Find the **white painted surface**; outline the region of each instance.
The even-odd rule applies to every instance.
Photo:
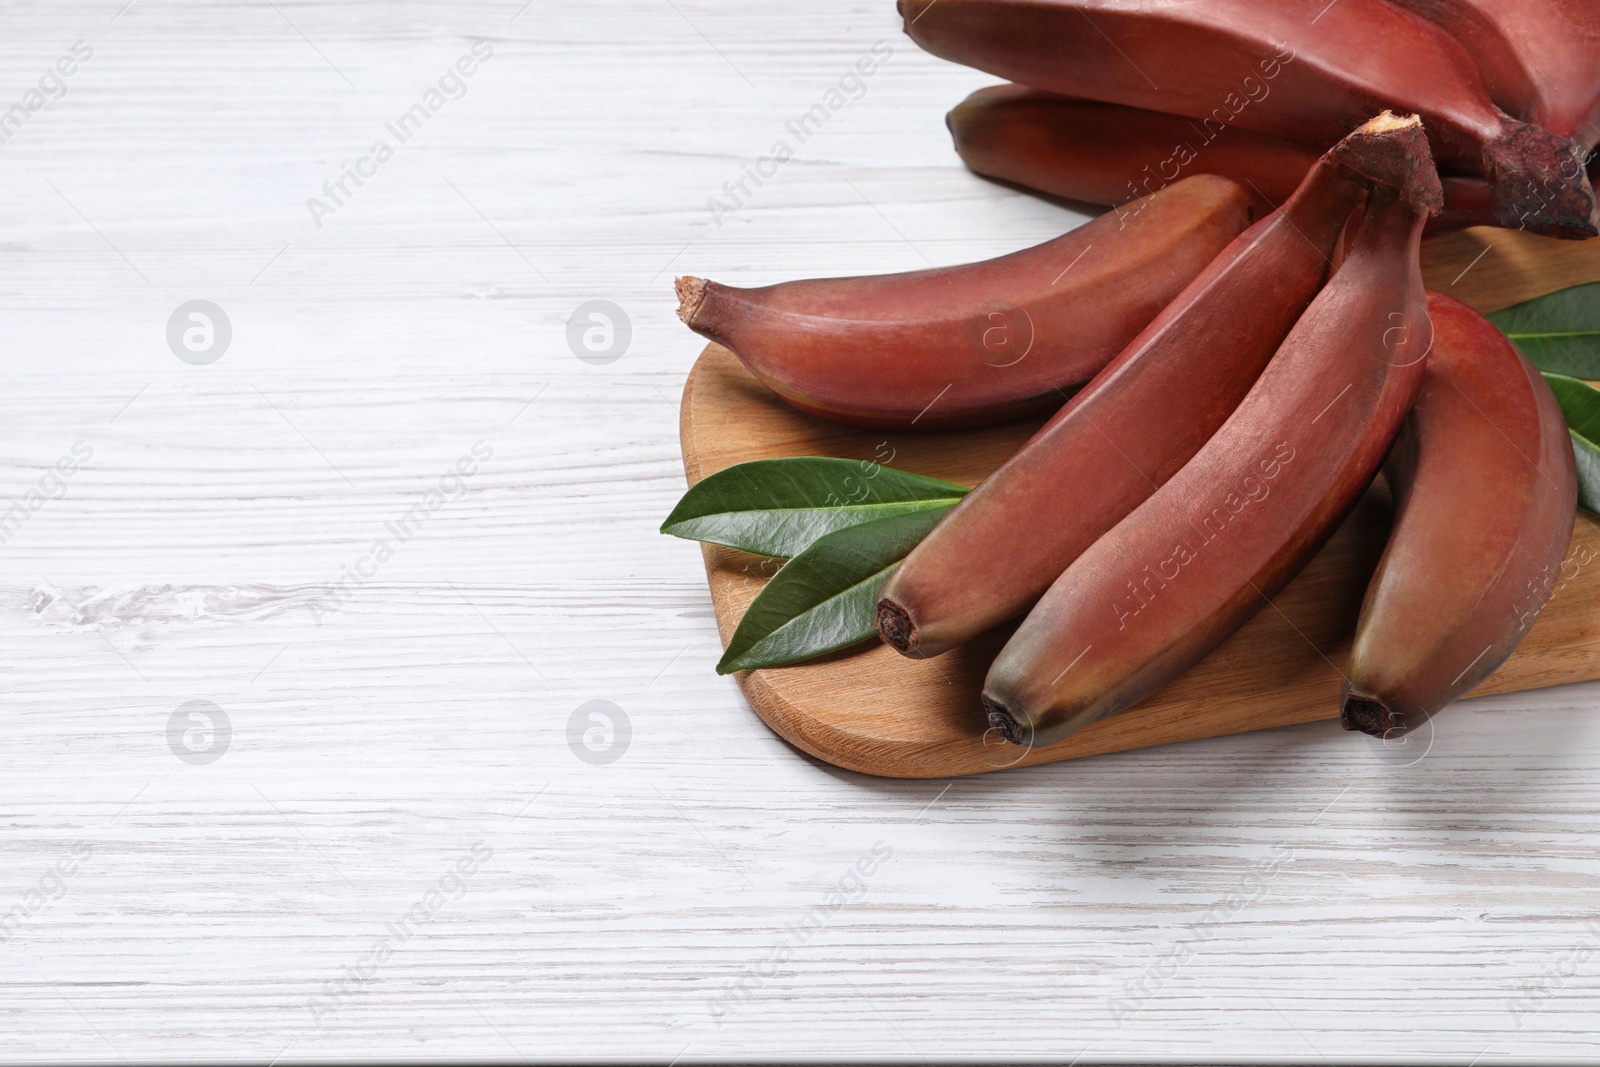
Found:
[[[677,0],[590,3],[218,2],[5,4],[0,108],[81,38],[95,54],[0,153],[0,299],[5,331],[0,497],[20,498],[80,440],[94,455],[0,550],[0,905],[26,910],[41,884],[52,897],[0,942],[0,1054],[8,1059],[446,1057],[1018,1057],[1283,1058],[1593,1056],[1597,1020],[1600,746],[1592,686],[1473,703],[1448,715],[1427,758],[1405,768],[1327,724],[948,783],[875,782],[803,759],[770,734],[713,668],[717,642],[697,548],[654,533],[683,484],[676,439],[677,393],[700,344],[674,321],[670,277],[686,270],[742,283],[978,259],[1055,235],[1076,217],[966,175],[948,146],[941,113],[984,78],[920,56],[899,34],[890,0],[781,5]],[[720,228],[705,205],[880,38],[895,50],[866,88]],[[316,228],[305,204],[480,38],[494,56],[347,204]],[[494,454],[339,612],[316,623],[315,600],[480,440]],[[332,1012],[327,991],[476,844],[493,856]],[[179,362],[163,337],[172,310],[195,297],[216,301],[233,321],[232,347],[210,367]],[[567,316],[594,297],[623,306],[635,332],[622,360],[591,367],[567,349]],[[168,747],[168,717],[191,699],[224,707],[235,733],[221,760],[194,767]],[[590,766],[568,749],[568,716],[590,699],[625,708],[632,742],[616,763]],[[809,913],[873,846],[893,853],[840,910]],[[769,972],[732,1004],[726,987],[756,969]]]

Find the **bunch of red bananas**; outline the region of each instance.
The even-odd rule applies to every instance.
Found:
[[[908,34],[929,52],[1021,83],[979,91],[951,112],[948,122],[963,160],[980,173],[1089,203],[1115,204],[1145,195],[1185,174],[1214,173],[1240,180],[1262,201],[1281,203],[1322,152],[1365,118],[1385,108],[1421,115],[1443,178],[1446,206],[1437,226],[1498,225],[1569,238],[1596,235],[1595,200],[1582,166],[1586,152],[1600,141],[1600,7],[1591,0],[900,0]]]
[[[979,93],[951,115],[959,147],[975,169],[1117,209],[1055,241],[987,263],[901,275],[795,282],[750,291],[680,278],[681,317],[693,329],[733,350],[750,370],[796,408],[836,421],[898,429],[973,426],[1068,402],[1019,452],[957,505],[893,573],[876,607],[879,636],[905,655],[935,656],[1017,616],[1026,616],[988,672],[982,702],[990,723],[1015,744],[1046,745],[1143,699],[1192,666],[1270,602],[1329,538],[1382,468],[1396,501],[1396,524],[1363,606],[1343,696],[1344,726],[1385,737],[1408,730],[1481,682],[1514,650],[1548,600],[1573,528],[1576,494],[1573,452],[1562,413],[1543,378],[1495,327],[1463,304],[1423,289],[1419,245],[1429,223],[1491,222],[1573,237],[1595,234],[1595,199],[1581,162],[1600,105],[1600,8],[1586,0],[900,0],[909,33],[929,51],[1087,102],[1011,87]],[[1168,178],[1175,140],[1215,133]]]

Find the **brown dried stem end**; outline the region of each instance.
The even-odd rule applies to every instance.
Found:
[[[1344,701],[1341,713],[1341,724],[1345,730],[1362,732],[1380,738],[1390,735],[1400,723],[1399,718],[1381,701],[1372,697],[1352,693]]]
[[[1583,163],[1582,147],[1539,126],[1506,120],[1502,137],[1484,147],[1484,163],[1491,182],[1491,209],[1497,225],[1568,239],[1586,239],[1600,234],[1600,209]]]
[[[1430,217],[1438,214],[1443,205],[1443,191],[1421,119],[1417,115],[1400,116],[1386,110],[1349,135],[1331,150],[1331,156],[1341,165],[1370,181],[1399,191],[1418,215]]]
[[[875,623],[877,631],[884,642],[902,654],[910,654],[917,648],[917,628],[904,608],[885,597],[877,603]]]
[[[998,730],[1004,739],[1012,744],[1023,745],[1026,732],[1022,726],[1007,708],[985,694],[981,698],[981,703],[991,728]]]
[[[677,312],[679,319],[692,328],[696,327],[695,318],[705,298],[708,282],[700,278],[689,276],[675,278],[675,291],[680,303]]]

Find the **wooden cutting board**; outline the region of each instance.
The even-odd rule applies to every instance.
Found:
[[[957,776],[1337,717],[1342,668],[1368,576],[1381,553],[1391,514],[1381,483],[1365,498],[1326,548],[1274,602],[1209,657],[1150,700],[1050,747],[1031,751],[1007,744],[987,728],[978,700],[984,674],[1007,635],[1003,632],[930,660],[909,659],[876,642],[803,665],[736,675],[754,710],[775,732],[797,747],[831,764],[868,774],[907,778]],[[712,344],[701,354],[686,383],[681,406],[681,447],[690,484],[735,462],[798,455],[832,456],[874,462],[972,486],[989,474],[1034,433],[1043,418],[983,430],[920,434],[852,429],[799,414],[758,383],[727,350]],[[1600,241],[1560,242],[1502,230],[1481,229],[1434,239],[1425,248],[1428,285],[1487,312],[1581,282],[1600,281]],[[1580,512],[1564,581],[1521,647],[1475,694],[1501,693],[1600,678],[1600,526]],[[707,544],[703,550],[723,644],[778,562]]]

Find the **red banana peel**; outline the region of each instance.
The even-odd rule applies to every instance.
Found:
[[[886,586],[876,609],[879,636],[904,654],[932,657],[1028,609],[1081,553],[1168,480],[1208,441],[1241,401],[1324,282],[1335,244],[1366,189],[1365,179],[1338,159],[1404,156],[1361,130],[1319,161],[1281,210],[1264,219],[1234,241],[1182,294],[1023,449],[965,498],[902,563]]]
[[[1364,602],[1347,674],[1341,717],[1346,728],[1389,738],[1407,732],[1482,682],[1514,651],[1554,592],[1572,532],[1576,506],[1574,457],[1565,418],[1546,381],[1496,327],[1462,303],[1433,292],[1428,299],[1436,340],[1416,403],[1385,467],[1398,509],[1394,527]]]
[[[1390,0],[1442,26],[1472,54],[1496,103],[1512,114],[1590,147],[1600,141],[1600,7],[1591,0]]]
[[[1425,120],[1437,160],[1454,174],[1483,176],[1490,181],[1493,215],[1498,224],[1557,236],[1588,237],[1598,234],[1595,195],[1582,168],[1582,149],[1571,141],[1510,117],[1495,106],[1470,55],[1435,24],[1381,0],[998,0],[898,0],[907,33],[928,52],[1043,90],[1188,116],[1210,131],[1235,126],[1289,140],[1330,145],[1369,116],[1387,107],[1419,114]]]
[[[1152,193],[1170,182],[1196,173],[1216,174],[1239,182],[1254,194],[1258,213],[1264,216],[1286,201],[1327,149],[1233,127],[1204,127],[1194,119],[1121,105],[1073,98],[1009,83],[977,90],[946,115],[956,150],[966,165],[977,173],[1062,198],[1112,206]],[[1488,185],[1481,178],[1445,178],[1443,212],[1429,223],[1428,234],[1493,223]]]
[[[794,407],[833,421],[886,428],[933,429],[982,425],[1061,405],[1066,387],[1081,385],[1099,371],[1251,222],[1250,197],[1237,183],[1201,174],[1035,248],[973,265],[882,276],[801,281],[743,290],[695,278],[679,278],[680,318],[695,331],[733,350],[754,374]]]
[[[1017,85],[997,85],[975,91],[947,115],[947,124],[961,159],[975,172],[1062,197],[1094,204],[1118,205],[1158,190],[1170,182],[1195,173],[1216,174],[1233,179],[1251,191],[1263,217],[1290,197],[1322,154],[1320,149],[1234,127],[1206,131],[1193,119],[1114,104],[1076,99]]]
[[[991,724],[1016,744],[1047,745],[1143,699],[1194,664],[1269,602],[1327,540],[1375,475],[1415,397],[1432,337],[1418,255],[1424,222],[1438,209],[1441,193],[1418,123],[1405,124],[1415,140],[1414,186],[1402,193],[1376,185],[1348,255],[1290,333],[1255,385],[1214,437],[1170,480],[1067,568],[1001,651],[985,682],[983,702]],[[1405,121],[1386,116],[1374,123],[1392,128]]]

